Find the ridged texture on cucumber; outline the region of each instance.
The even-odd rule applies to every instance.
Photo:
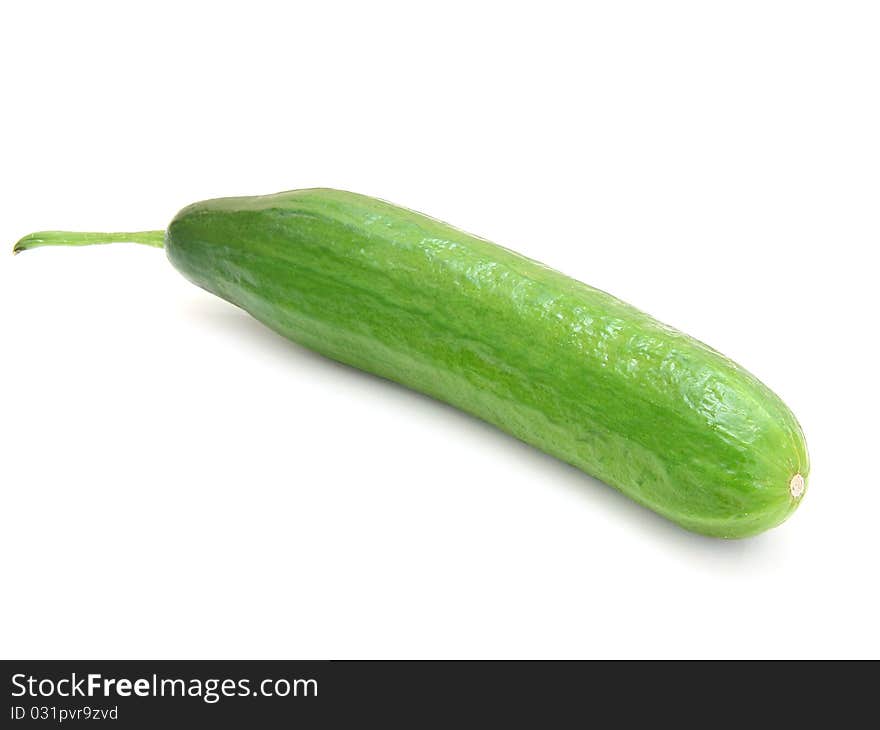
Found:
[[[602,480],[687,529],[714,536],[743,538],[782,523],[803,497],[797,475],[806,480],[809,468],[804,438],[795,417],[775,394],[742,368],[705,345],[661,323],[620,300],[515,253],[426,216],[369,197],[328,189],[311,189],[257,197],[219,199],[190,205],[177,215],[167,231],[165,246],[171,262],[192,282],[241,307],[279,333],[329,357],[398,382],[463,409]]]

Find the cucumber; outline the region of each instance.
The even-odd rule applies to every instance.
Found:
[[[806,489],[810,466],[802,430],[786,405],[754,376],[719,353],[612,296],[529,259],[429,217],[366,196],[330,189],[308,189],[263,196],[216,199],[193,204],[179,212],[166,231],[110,234],[37,233],[18,241],[15,252],[37,246],[129,241],[164,247],[172,264],[193,283],[237,305],[280,334],[333,359],[405,385],[478,416],[522,440],[581,469],[687,529],[711,536],[735,538],[753,535],[780,524],[796,509]]]

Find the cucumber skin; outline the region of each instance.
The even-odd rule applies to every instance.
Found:
[[[192,282],[240,307],[282,335],[328,357],[397,382],[474,414],[520,439],[585,471],[691,531],[733,539],[757,534],[784,521],[800,502],[788,490],[794,474],[808,478],[809,464],[803,434],[793,414],[775,394],[745,370],[707,346],[655,320],[626,303],[513,252],[428,217],[367,196],[330,189],[309,189],[264,196],[218,199],[197,203],[180,211],[167,229],[165,245],[170,262]]]

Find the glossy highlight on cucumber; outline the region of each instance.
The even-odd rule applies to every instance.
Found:
[[[77,245],[129,241],[164,247],[171,263],[190,281],[242,308],[280,334],[326,356],[399,383],[460,408],[611,485],[638,502],[690,530],[711,536],[735,538],[753,535],[780,524],[797,508],[807,489],[809,462],[802,430],[786,405],[753,375],[719,353],[612,296],[511,251],[426,216],[370,197],[332,189],[307,189],[262,196],[217,199],[196,203],[179,212],[165,231],[113,234],[53,232],[30,234],[15,245],[15,252],[44,245]]]

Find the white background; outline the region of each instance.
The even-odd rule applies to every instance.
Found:
[[[878,592],[877,259],[880,186],[880,24],[876,2],[541,3],[128,3],[79,1],[6,4],[0,18],[0,238],[9,248],[0,258],[0,655],[6,658],[675,657],[879,657]],[[803,422],[813,464],[809,495],[789,523],[758,538],[727,543],[686,533],[573,469],[444,405],[309,353],[281,339],[235,308],[188,284],[156,249],[127,245],[8,253],[17,237],[38,229],[127,230],[162,228],[179,208],[197,199],[316,186],[348,188],[421,210],[522,252],[629,301],[732,356],[778,392]]]

